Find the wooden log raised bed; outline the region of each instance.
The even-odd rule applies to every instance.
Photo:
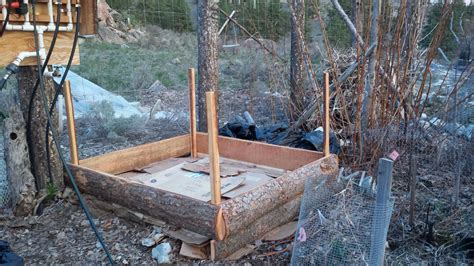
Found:
[[[306,179],[311,178],[321,179],[327,176],[335,176],[338,172],[338,161],[335,155],[324,156],[319,152],[298,149],[223,137],[218,137],[219,152],[221,156],[226,158],[259,165],[284,169],[286,173],[270,181],[231,199],[223,199],[221,204],[216,205],[142,184],[116,175],[129,171],[142,168],[152,163],[170,158],[188,156],[191,150],[191,137],[186,135],[114,152],[80,161],[79,165],[70,165],[76,176],[79,188],[84,192],[92,195],[102,200],[114,203],[182,228],[204,235],[217,240],[214,251],[217,259],[222,259],[276,227],[294,219],[297,215]],[[197,150],[199,155],[205,155],[208,149],[207,134],[197,133]]]

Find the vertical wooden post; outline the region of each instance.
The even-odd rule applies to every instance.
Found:
[[[79,3],[77,4],[81,4],[81,23],[80,34],[83,35],[93,35],[97,33],[98,23],[97,2],[99,1],[95,0],[82,0],[77,2]]]
[[[324,74],[324,90],[323,95],[324,99],[323,128],[324,139],[323,142],[323,150],[324,156],[326,156],[330,155],[330,124],[329,115],[330,111],[329,104],[330,95],[329,88],[330,88],[329,81],[329,75],[326,71]]]
[[[392,173],[393,165],[393,161],[385,158],[379,159],[377,182],[377,192],[374,207],[373,219],[371,235],[370,257],[370,261],[369,265],[383,265],[384,258],[385,244],[387,232],[387,220],[389,213],[389,202],[391,194]]]
[[[79,164],[79,160],[77,146],[76,136],[76,132],[74,116],[74,111],[71,91],[70,82],[69,80],[66,80],[64,84],[64,94],[66,110],[67,123],[68,127],[68,138],[69,136],[70,149],[71,163],[77,165]]]
[[[208,145],[210,169],[211,186],[211,190],[212,196],[211,203],[218,205],[221,203],[221,194],[220,171],[219,155],[218,146],[218,124],[216,110],[216,99],[214,91],[206,92],[206,96],[208,131]]]
[[[191,157],[196,159],[197,155],[197,142],[196,129],[196,104],[195,100],[196,96],[195,89],[195,69],[193,68],[189,68],[188,71],[188,79],[189,97],[190,119],[190,126],[191,148]]]

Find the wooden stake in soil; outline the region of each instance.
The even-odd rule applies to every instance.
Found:
[[[76,132],[74,116],[74,111],[72,98],[70,81],[66,80],[64,84],[64,96],[66,108],[66,113],[68,129],[68,134],[70,146],[71,163],[77,165],[79,164],[79,160],[77,146],[76,136]]]
[[[190,125],[191,147],[191,154],[192,158],[196,158],[197,157],[197,153],[196,130],[196,113],[195,92],[195,69],[193,68],[189,68],[188,71],[188,80],[189,96],[190,118]]]
[[[324,137],[323,146],[323,150],[324,156],[328,156],[330,153],[330,144],[329,146],[330,138],[330,134],[329,107],[329,100],[330,96],[329,87],[330,89],[329,80],[329,75],[328,73],[324,73],[324,112],[323,131]]]
[[[208,145],[210,168],[211,176],[211,190],[212,196],[211,203],[218,205],[221,203],[221,194],[220,171],[219,157],[218,144],[218,126],[216,110],[216,99],[214,91],[210,91],[206,93],[207,117],[208,125]]]

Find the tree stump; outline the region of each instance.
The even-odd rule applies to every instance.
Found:
[[[51,134],[46,142],[46,135],[47,115],[44,109],[41,87],[39,86],[32,102],[31,131],[27,133],[27,137],[31,163],[31,171],[35,177],[38,190],[44,189],[51,183],[59,190],[64,189],[63,169],[59,159],[58,152],[53,142]],[[28,123],[29,105],[35,83],[37,79],[37,71],[35,67],[26,66],[19,68],[17,75],[20,105],[25,123]],[[55,90],[54,81],[49,78],[45,78],[45,92],[49,102],[53,99]],[[46,156],[46,145],[50,147],[51,169],[52,180],[50,180]],[[54,128],[58,128],[57,112],[55,111],[52,116]]]
[[[7,178],[9,185],[10,194],[13,212],[17,215],[27,215],[31,214],[35,206],[35,196],[36,194],[35,179],[30,170],[30,163],[25,128],[25,123],[16,96],[13,91],[10,91],[8,103],[9,117],[4,120],[3,128],[4,140],[4,149],[6,165]]]

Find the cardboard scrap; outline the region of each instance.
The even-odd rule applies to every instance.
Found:
[[[270,241],[275,241],[284,239],[290,237],[294,235],[296,231],[298,223],[297,221],[293,221],[278,227],[272,230],[266,234],[264,235],[263,240]]]
[[[179,254],[182,256],[184,256],[195,259],[207,259],[208,257],[205,251],[205,248],[185,243],[186,242],[182,242],[181,248]]]
[[[182,169],[192,172],[210,174],[210,169],[209,164],[201,163],[185,163],[182,167]],[[220,176],[224,178],[227,177],[232,176],[236,176],[244,172],[244,171],[240,170],[236,168],[224,167],[221,164],[220,171]]]
[[[181,163],[163,171],[151,174],[146,173],[133,178],[134,181],[144,184],[148,186],[172,192],[207,202],[211,200],[210,181],[209,175],[182,170],[182,168],[185,163]],[[221,193],[225,193],[240,186],[244,181],[246,177],[238,176],[227,177],[221,180]]]
[[[210,239],[209,237],[198,234],[188,230],[184,229],[180,228],[182,229],[174,230],[165,230],[164,233],[168,236],[172,238],[180,240],[189,244],[196,245],[200,246],[207,243]]]
[[[222,196],[228,198],[232,198],[236,197],[257,187],[273,180],[273,178],[268,176],[268,175],[260,173],[249,173],[242,174],[242,177],[245,177],[245,180],[242,185],[228,192],[224,193],[222,193]]]

